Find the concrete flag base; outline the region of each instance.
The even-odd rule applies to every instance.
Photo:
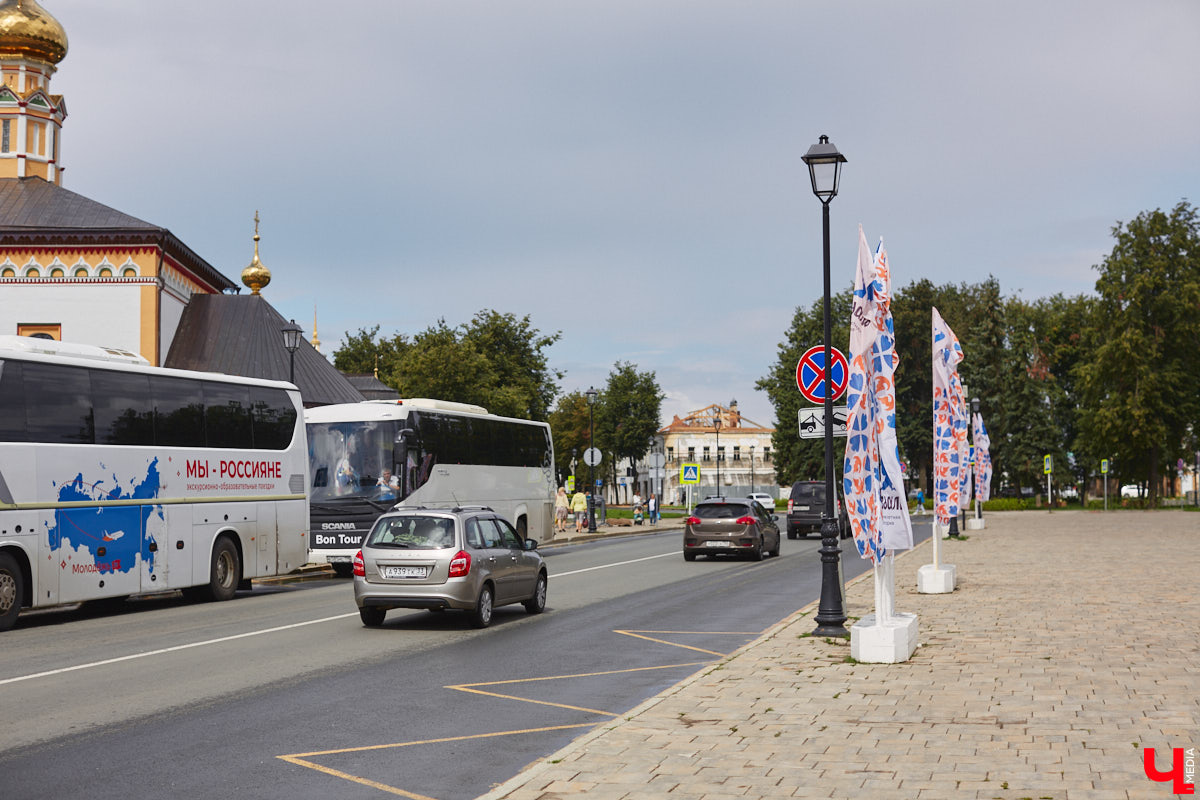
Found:
[[[894,612],[885,623],[877,623],[875,613],[868,614],[851,627],[851,656],[857,661],[865,663],[900,663],[908,660],[918,647],[918,619],[916,613]]]
[[[956,570],[954,565],[940,564],[942,565],[926,564],[918,569],[918,592],[926,594],[945,593],[953,592],[956,586]]]
[[[986,528],[986,522],[984,518],[975,518],[971,517],[966,520],[965,526],[966,530],[981,530]]]

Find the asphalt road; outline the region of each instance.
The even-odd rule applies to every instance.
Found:
[[[545,550],[551,583],[546,614],[530,617],[519,605],[498,609],[492,628],[477,632],[461,614],[392,611],[381,630],[361,627],[348,581],[333,580],[257,589],[227,603],[197,605],[171,598],[129,602],[122,608],[29,615],[0,637],[0,793],[5,800],[82,796],[93,798],[222,797],[473,798],[606,719],[611,719],[755,637],[820,594],[819,541],[782,541],[782,557],[757,563],[720,559],[683,562],[678,531]],[[846,579],[866,568],[849,543],[842,543]],[[918,541],[928,536],[928,524],[915,518]]]

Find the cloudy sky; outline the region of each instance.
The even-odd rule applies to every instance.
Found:
[[[666,394],[665,416],[736,398],[749,418],[773,425],[773,408],[752,384],[767,371],[796,307],[809,305],[822,294],[820,212],[800,156],[824,133],[848,159],[839,196],[831,204],[834,290],[851,284],[858,224],[887,243],[897,286],[925,277],[937,283],[999,278],[1003,292],[1028,297],[1093,291],[1096,264],[1112,249],[1111,227],[1149,209],[1200,201],[1200,4],[1192,0],[817,2],[754,0],[362,0],[356,3],[268,0],[42,0],[67,30],[71,47],[51,85],[68,104],[63,153],[67,188],[171,230],[235,281],[252,255],[253,214],[261,213],[261,256],[275,277],[263,294],[311,335],[314,305],[325,353],[362,326],[412,334],[442,318],[455,326],[485,307],[531,317],[536,328],[563,333],[549,355],[567,391],[602,385],[618,359],[655,372]]]

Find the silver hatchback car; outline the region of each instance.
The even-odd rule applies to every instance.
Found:
[[[405,608],[433,610],[456,609],[468,611],[476,628],[488,627],[495,607],[522,602],[529,614],[541,613],[545,607],[548,583],[547,572],[535,540],[522,538],[510,524],[487,507],[475,506],[438,509],[420,507],[397,509],[378,518],[353,560],[355,600],[364,626],[381,626],[389,609]]]

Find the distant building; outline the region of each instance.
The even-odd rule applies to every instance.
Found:
[[[700,464],[700,482],[694,494],[700,498],[711,494],[742,495],[755,491],[778,496],[772,453],[771,437],[775,429],[763,426],[741,415],[735,399],[727,407],[715,404],[689,413],[682,418],[675,414],[671,423],[659,430],[665,459],[664,497],[668,503],[680,502],[683,495],[680,472],[683,463]],[[720,485],[716,482],[720,463]]]
[[[67,52],[67,36],[61,25],[34,0],[0,0],[0,332],[110,346],[141,354],[150,364],[288,380],[293,360],[284,348],[280,329],[287,321],[258,294],[271,278],[258,256],[257,213],[254,258],[241,277],[254,294],[239,296],[237,285],[166,229],[124,213],[62,187],[62,128],[66,113],[63,97],[50,93],[50,80]],[[294,357],[296,381],[307,405],[362,400],[362,396],[318,351],[314,325],[313,344],[302,342]]]

